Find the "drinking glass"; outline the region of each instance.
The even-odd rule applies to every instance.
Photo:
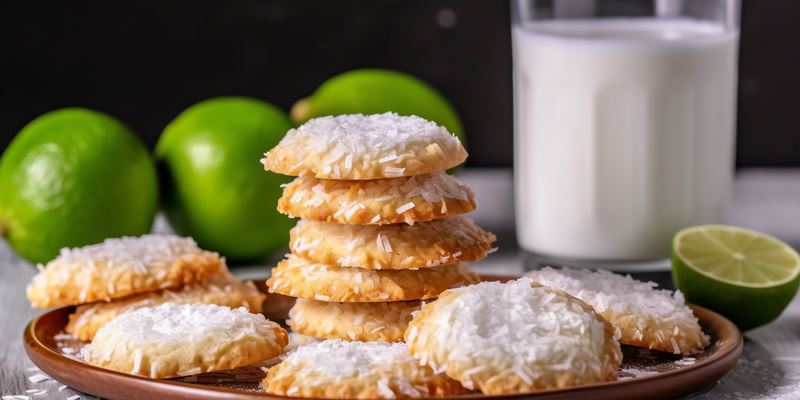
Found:
[[[672,236],[683,227],[725,221],[733,179],[737,66],[740,0],[511,0],[512,24],[514,96],[514,157],[516,225],[519,244],[529,257],[530,265],[553,264],[641,271],[668,268]]]

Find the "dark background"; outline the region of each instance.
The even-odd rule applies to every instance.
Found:
[[[468,139],[471,166],[500,167],[512,165],[512,105],[509,6],[506,0],[423,0],[415,1],[359,0],[342,1],[254,0],[216,1],[166,0],[162,1],[134,1],[4,2],[0,9],[0,149],[4,149],[23,125],[42,113],[66,106],[81,106],[104,111],[129,124],[152,149],[163,127],[183,109],[201,100],[218,95],[248,95],[270,102],[288,111],[294,101],[309,95],[320,83],[337,74],[356,68],[389,68],[411,73],[434,85],[446,95],[459,111]],[[743,8],[740,60],[737,166],[800,166],[800,1],[775,0],[767,2],[746,1]]]

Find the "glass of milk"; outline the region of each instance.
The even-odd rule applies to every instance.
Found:
[[[733,179],[738,39],[740,0],[511,0],[514,81],[515,177],[516,226],[519,244],[536,264],[582,266],[634,271],[668,269],[672,235],[686,226],[725,222]]]

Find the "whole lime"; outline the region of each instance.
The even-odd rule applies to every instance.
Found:
[[[333,115],[362,113],[366,115],[392,111],[402,115],[415,115],[443,126],[465,143],[462,124],[453,106],[438,90],[420,79],[411,75],[397,71],[381,69],[359,69],[340,74],[324,82],[310,97],[300,100],[293,105],[290,114],[293,122],[299,125],[312,118]]]
[[[193,237],[201,247],[218,252],[231,259],[247,260],[264,256],[288,244],[288,232],[295,222],[276,211],[277,202],[282,193],[281,184],[288,182],[291,178],[265,171],[259,161],[265,152],[274,147],[292,126],[287,114],[274,106],[256,99],[241,97],[220,97],[203,101],[188,108],[179,115],[165,128],[156,147],[157,166],[162,186],[162,204],[169,223],[178,234]]]
[[[0,230],[14,249],[22,256],[35,263],[44,263],[54,258],[62,247],[75,247],[98,243],[109,237],[136,236],[149,232],[158,206],[158,188],[156,172],[149,152],[129,128],[115,118],[101,112],[80,108],[65,108],[42,115],[25,126],[13,140],[0,160]]]

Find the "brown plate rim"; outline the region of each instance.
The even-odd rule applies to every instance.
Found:
[[[155,380],[96,367],[62,355],[55,349],[44,344],[37,330],[42,321],[55,318],[65,319],[67,314],[73,311],[75,307],[62,307],[43,314],[33,319],[24,330],[23,341],[26,353],[38,368],[58,381],[82,392],[109,399],[149,399],[169,396],[173,400],[234,399],[244,400],[285,399],[289,397],[257,392],[249,392],[226,388],[199,385],[168,380]],[[679,369],[642,377],[557,389],[552,389],[520,394],[489,396],[478,394],[461,395],[460,398],[520,399],[553,400],[579,399],[588,396],[593,399],[637,399],[641,398],[664,399],[691,393],[713,383],[730,371],[739,359],[743,349],[743,337],[738,328],[726,318],[706,308],[689,304],[705,329],[711,328],[712,340],[724,339],[718,351],[705,359]],[[519,278],[504,276],[480,276],[484,280],[498,280],[503,281]]]

